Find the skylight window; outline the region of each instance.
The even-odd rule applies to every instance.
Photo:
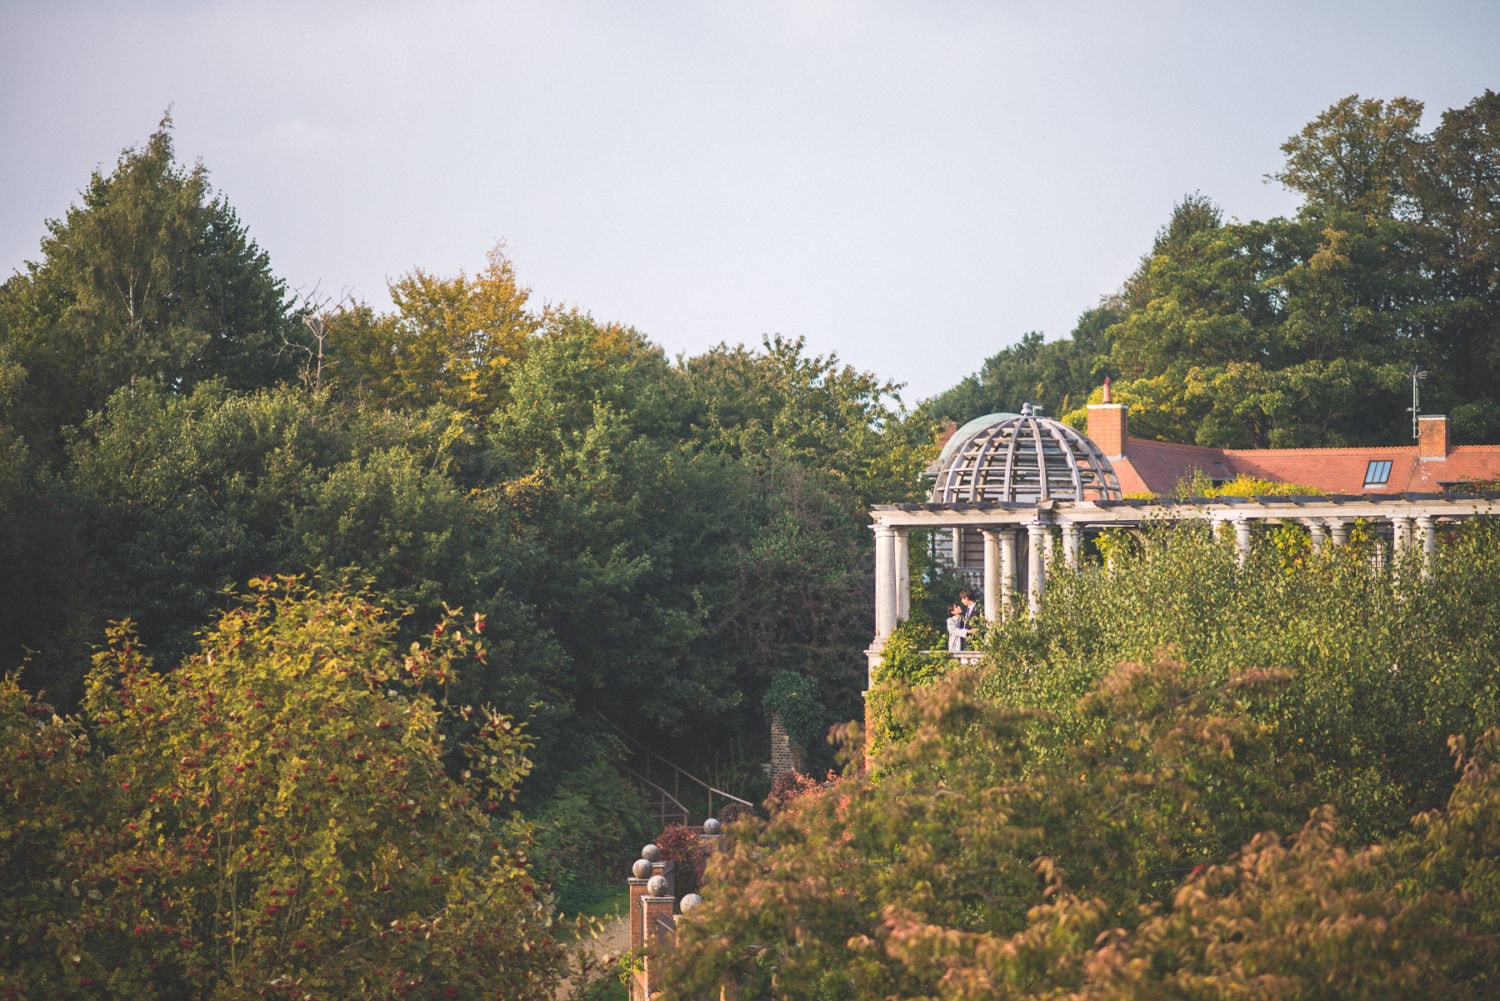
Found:
[[[1367,467],[1363,486],[1367,489],[1373,487],[1381,487],[1387,485],[1392,467],[1392,460],[1371,460]]]

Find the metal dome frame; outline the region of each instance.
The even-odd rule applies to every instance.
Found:
[[[987,502],[1018,503],[1052,500],[1119,500],[1123,496],[1113,465],[1093,441],[1062,422],[1033,414],[1028,404],[1018,415],[1006,415],[977,429],[947,453],[938,469],[930,502],[940,504],[967,504]]]

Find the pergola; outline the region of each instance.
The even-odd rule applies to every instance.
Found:
[[[983,606],[986,619],[997,620],[1016,595],[1024,571],[1028,610],[1034,615],[1042,603],[1048,573],[1078,569],[1084,532],[1198,520],[1231,527],[1242,562],[1249,551],[1253,527],[1258,523],[1304,525],[1314,548],[1347,543],[1352,524],[1360,519],[1390,541],[1392,560],[1407,559],[1419,553],[1427,566],[1435,555],[1438,526],[1496,514],[1500,493],[1436,494],[1192,498],[1183,501],[1121,499],[1005,501],[879,505],[870,510],[875,536],[875,636],[867,653],[872,677],[890,633],[910,612],[909,546],[912,529],[975,530],[983,540]],[[1062,568],[1051,567],[1055,548],[1061,551]],[[1026,567],[1019,566],[1018,553],[1025,551]]]

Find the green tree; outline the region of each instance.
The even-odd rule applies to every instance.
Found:
[[[1302,672],[1249,666],[1219,676],[1164,657],[1109,667],[1083,684],[1001,646],[981,673],[960,669],[887,701],[902,739],[885,746],[871,771],[795,797],[766,824],[739,824],[709,867],[702,906],[680,920],[664,988],[688,996],[713,990],[727,978],[748,996],[942,999],[1171,997],[1382,998],[1438,989],[1453,997],[1488,997],[1500,976],[1493,813],[1500,790],[1499,731],[1489,730],[1474,743],[1454,738],[1461,774],[1414,826],[1392,824],[1380,844],[1364,841],[1325,801],[1319,766],[1333,748],[1289,738],[1340,722],[1303,716],[1288,706],[1359,717],[1391,709],[1360,700],[1359,688],[1383,688],[1387,680],[1360,675],[1312,694]],[[1394,766],[1439,771],[1448,755],[1425,739],[1421,719],[1402,712],[1365,724],[1416,737]],[[1225,647],[1237,641],[1225,615],[1202,628]],[[1211,581],[1230,571],[1232,558],[1200,568]],[[1017,692],[1051,708],[1018,708]],[[1193,615],[1191,600],[1167,617]],[[1372,788],[1339,797],[1353,805]]]
[[[1115,396],[1132,407],[1132,432],[1140,436],[1232,447],[1277,447],[1389,442],[1398,436],[1403,414],[1401,391],[1409,363],[1425,350],[1410,338],[1428,291],[1409,223],[1336,209],[1305,210],[1296,220],[1181,228],[1186,236],[1159,239],[1157,249],[1130,280],[1122,297],[1129,310],[1111,330],[1113,360],[1122,377]]]
[[[196,635],[238,580],[268,574],[322,571],[373,588],[391,603],[426,621],[440,614],[444,598],[479,609],[484,575],[492,572],[488,515],[449,471],[469,458],[461,434],[453,434],[455,415],[441,407],[414,413],[348,407],[322,393],[287,386],[251,393],[232,393],[218,383],[206,383],[184,396],[146,387],[122,390],[69,441],[70,469],[54,495],[74,516],[90,557],[85,569],[96,583],[81,614],[91,630],[105,621],[131,617],[152,647],[168,659],[179,659],[196,645]],[[515,625],[496,603],[481,607]]]
[[[7,569],[0,577],[0,663],[13,666],[26,662],[26,682],[35,690],[47,690],[58,705],[73,706],[82,694],[82,678],[77,665],[86,661],[90,642],[86,614],[88,569],[77,520],[61,506],[54,492],[57,476],[22,434],[23,419],[16,412],[25,391],[27,372],[11,360],[12,348],[0,334],[0,565]]]
[[[90,569],[96,581],[90,628],[98,630],[103,622],[127,617],[137,622],[147,640],[169,660],[182,659],[196,644],[195,635],[222,601],[221,594],[248,577],[306,568],[286,545],[285,528],[316,482],[351,451],[328,404],[293,388],[235,395],[218,383],[206,383],[183,395],[150,386],[122,390],[69,441],[70,468],[60,494],[76,512],[92,557]]]
[[[1409,193],[1404,182],[1406,168],[1420,145],[1419,129],[1423,111],[1422,102],[1402,97],[1388,102],[1351,95],[1335,103],[1282,145],[1287,164],[1273,178],[1307,197],[1307,208],[1316,214],[1347,212],[1384,218],[1405,217],[1410,211]]]
[[[899,430],[903,424],[897,385],[840,363],[836,355],[806,356],[804,338],[789,339],[778,336],[763,339],[761,350],[722,345],[681,365],[698,435],[711,450],[738,459],[767,462],[788,459],[808,469],[820,469],[841,482],[855,505],[862,510],[870,503],[887,502],[908,490],[921,461],[916,448]]]
[[[640,716],[670,726],[689,716],[709,719],[739,701],[722,664],[697,654],[708,608],[696,540],[711,538],[718,525],[700,478],[713,476],[715,466],[680,453],[666,431],[678,418],[672,399],[672,372],[661,352],[631,330],[599,326],[578,314],[556,318],[515,373],[507,406],[493,416],[487,444],[489,490],[512,512],[506,546],[518,556],[506,562],[513,574],[499,583],[536,610],[537,619],[565,648],[572,666],[559,694],[590,716],[595,707],[610,706],[612,715]]]
[[[1430,136],[1420,133],[1422,105],[1407,98],[1339,101],[1284,144],[1285,167],[1271,176],[1305,198],[1294,218],[1226,223],[1217,205],[1198,192],[1179,201],[1134,274],[1093,316],[1105,321],[1086,335],[1047,344],[1036,334],[988,360],[984,368],[933,401],[934,413],[960,420],[1038,400],[1077,425],[1086,419],[1083,406],[1105,374],[1115,378],[1115,399],[1129,403],[1135,436],[1231,447],[1386,444],[1404,440],[1410,371],[1415,364],[1430,371],[1424,403],[1451,414],[1459,441],[1487,440],[1500,430],[1494,354],[1496,259],[1490,251],[1495,181],[1494,121],[1500,101],[1490,92],[1451,112]]]
[[[1417,202],[1426,265],[1431,269],[1438,293],[1419,325],[1432,349],[1435,403],[1451,408],[1455,436],[1467,441],[1494,441],[1500,434],[1500,404],[1494,390],[1500,371],[1497,334],[1500,330],[1500,94],[1488,90],[1463,108],[1445,111],[1439,126],[1409,166],[1409,185]]]
[[[100,407],[118,387],[142,381],[175,392],[186,392],[203,379],[220,378],[237,389],[269,385],[292,370],[280,348],[293,330],[284,283],[272,274],[267,255],[255,243],[223,197],[212,194],[204,166],[185,169],[175,163],[168,116],[142,148],[124,150],[112,174],[94,173],[79,205],[70,208],[62,220],[49,221],[40,262],[30,262],[0,288],[1,328],[13,346],[13,359],[29,373],[24,407],[39,445],[60,427],[75,424]]]
[[[1110,571],[1096,564],[1077,574],[1054,574],[1039,619],[993,629],[993,655],[1014,670],[995,673],[989,693],[1007,704],[1046,712],[1063,725],[1077,725],[1068,707],[1122,661],[1145,661],[1166,648],[1217,684],[1241,670],[1292,669],[1294,677],[1281,699],[1260,709],[1279,749],[1311,751],[1318,801],[1332,804],[1359,838],[1379,841],[1404,826],[1413,814],[1442,805],[1453,787],[1445,741],[1455,733],[1474,739],[1500,714],[1500,686],[1493,676],[1492,624],[1500,614],[1495,527],[1478,521],[1446,541],[1431,575],[1424,578],[1409,562],[1381,576],[1370,572],[1371,545],[1362,527],[1351,527],[1356,542],[1313,555],[1305,532],[1289,529],[1259,534],[1243,567],[1231,542],[1196,526],[1146,534],[1115,545]]]

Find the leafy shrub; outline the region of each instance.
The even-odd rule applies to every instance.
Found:
[[[701,846],[697,830],[672,823],[661,831],[654,842],[660,850],[662,861],[675,862],[675,892],[679,899],[689,893],[697,892],[702,885],[703,873],[706,862],[706,854]]]
[[[569,915],[581,912],[601,898],[618,894],[620,873],[649,834],[651,819],[640,796],[628,785],[609,760],[598,760],[593,764],[561,775],[540,801],[525,812],[534,840],[532,871],[551,888],[558,910]]]
[[[312,998],[426,994],[465,998],[551,995],[563,960],[546,895],[527,869],[528,837],[498,813],[529,769],[528,740],[509,719],[484,710],[446,707],[441,697],[464,663],[485,658],[482,620],[442,619],[425,642],[396,651],[393,618],[358,594],[318,592],[294,579],[262,580],[201,639],[200,649],[169,674],[156,673],[128,624],[115,625],[89,679],[86,720],[97,730],[97,757],[79,758],[80,739],[64,721],[25,730],[19,746],[36,749],[59,782],[23,819],[56,848],[42,857],[55,876],[20,899],[64,904],[21,937],[20,972],[6,972],[22,996]],[[15,729],[16,693],[5,688],[0,723]],[[11,772],[7,792],[25,791],[25,774]]]

